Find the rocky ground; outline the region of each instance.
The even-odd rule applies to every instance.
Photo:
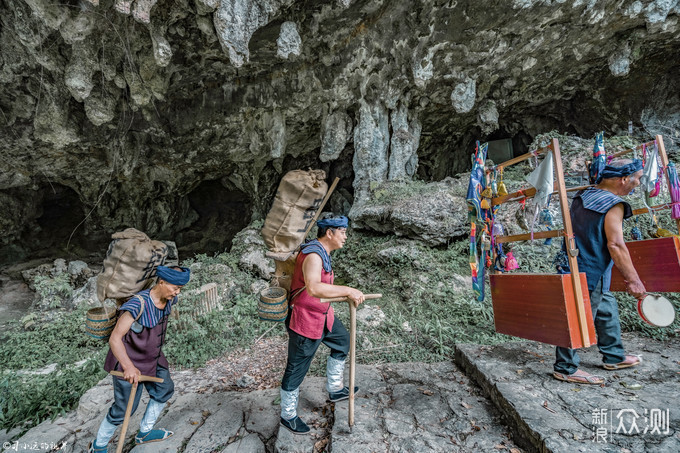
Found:
[[[680,339],[663,342],[628,334],[623,338],[630,352],[641,354],[644,362],[637,368],[612,372],[599,369],[600,359],[594,347],[582,355],[582,368],[607,377],[604,387],[562,383],[551,378],[553,347],[524,340],[495,346],[458,345],[454,361],[431,364],[409,363],[357,366],[357,383],[361,388],[356,398],[354,427],[348,428],[348,402],[333,404],[326,400],[323,377],[309,377],[303,382],[299,411],[312,428],[310,436],[295,436],[278,426],[278,381],[284,364],[285,336],[262,340],[251,348],[213,361],[197,371],[174,371],[177,391],[157,425],[173,430],[176,435],[161,443],[135,447],[131,441],[143,412],[134,415],[127,436],[125,452],[317,452],[321,451],[344,452],[468,452],[472,451],[611,452],[674,452],[680,450],[679,411],[676,402],[680,395],[678,372]],[[106,378],[84,395],[77,410],[51,422],[43,422],[10,445],[21,451],[61,444],[61,451],[82,452],[93,436],[112,396],[110,378]],[[9,441],[11,434],[2,434],[0,441]]]

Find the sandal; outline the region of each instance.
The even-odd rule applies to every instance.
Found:
[[[578,370],[570,375],[562,373],[556,372],[553,373],[553,377],[558,380],[573,383],[587,384],[596,385],[600,385],[604,384],[605,380],[603,377],[590,374],[582,370]]]
[[[139,432],[135,437],[135,443],[137,445],[146,443],[162,441],[172,436],[174,432],[163,429],[153,429],[145,433]]]
[[[634,366],[640,364],[642,360],[640,356],[634,355],[626,355],[624,361],[614,364],[603,363],[603,368],[607,370],[617,370]]]

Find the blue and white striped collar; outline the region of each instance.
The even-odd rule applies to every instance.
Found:
[[[576,196],[582,199],[584,208],[600,213],[606,213],[614,206],[619,203],[625,203],[624,199],[608,191],[592,187],[579,192]]]

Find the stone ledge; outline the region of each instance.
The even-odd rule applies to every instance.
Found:
[[[581,352],[581,368],[591,373],[605,376],[608,383],[604,386],[574,384],[557,381],[551,376],[555,347],[530,341],[512,342],[494,346],[456,345],[455,361],[466,372],[467,376],[478,384],[509,422],[515,441],[529,451],[546,452],[581,451],[585,452],[634,451],[680,451],[680,409],[675,403],[680,397],[680,385],[677,372],[680,355],[677,338],[666,343],[626,333],[624,343],[630,353],[643,354],[643,363],[638,367],[616,371],[605,371],[600,366],[601,361],[597,348],[591,347]],[[653,409],[670,410],[669,434],[664,435],[642,434],[646,423],[644,417]],[[608,431],[607,442],[594,442],[595,429],[604,425],[594,425],[594,411],[606,410],[607,416],[605,427]],[[619,423],[623,421],[623,430],[632,432],[632,419],[625,414],[617,418],[618,411],[632,409],[641,417],[636,420],[641,434],[616,433]]]

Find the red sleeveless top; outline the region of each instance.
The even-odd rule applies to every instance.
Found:
[[[321,339],[323,335],[324,326],[327,326],[328,330],[332,331],[334,320],[334,311],[331,303],[320,303],[320,299],[315,297],[310,296],[305,288],[289,302],[292,306],[291,318],[289,328],[300,335],[312,339]],[[308,254],[299,253],[296,262],[291,284],[291,294],[294,294],[305,285],[302,267],[304,261]],[[334,275],[333,272],[327,273],[322,266],[321,273],[321,282],[331,284],[333,284]]]

